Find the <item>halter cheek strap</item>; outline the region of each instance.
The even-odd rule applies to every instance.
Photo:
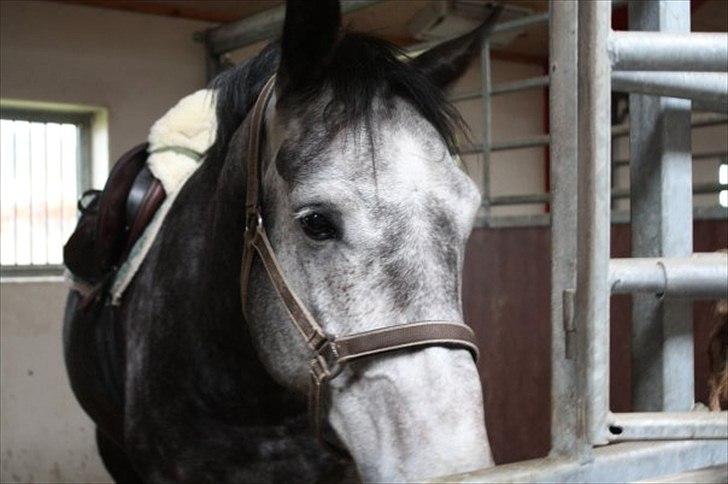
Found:
[[[241,271],[241,293],[243,312],[246,306],[250,274],[253,258],[258,255],[275,290],[287,311],[291,321],[300,333],[311,351],[310,374],[309,410],[316,435],[323,442],[322,429],[325,388],[327,382],[336,377],[347,363],[362,358],[405,349],[432,346],[444,346],[468,350],[477,362],[478,350],[472,330],[461,322],[449,321],[420,321],[341,336],[328,335],[309,312],[288,283],[278,262],[265,230],[261,210],[260,144],[264,114],[274,86],[276,76],[272,76],[265,84],[253,107],[251,117],[246,165],[246,193],[244,246]]]

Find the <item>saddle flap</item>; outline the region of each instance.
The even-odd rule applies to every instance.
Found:
[[[166,195],[156,179],[149,180],[147,175],[139,177],[145,172],[148,153],[148,144],[144,143],[133,148],[124,154],[113,167],[102,192],[84,209],[76,229],[64,247],[64,263],[73,274],[90,283],[95,284],[118,265],[134,240],[139,236]],[[132,198],[131,193],[135,184],[143,185],[141,195],[137,189]],[[130,215],[128,204],[132,205],[132,219],[127,219]],[[130,237],[130,230],[134,228],[134,237]]]

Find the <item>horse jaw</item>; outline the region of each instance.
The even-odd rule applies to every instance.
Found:
[[[431,347],[423,350],[373,359],[365,363],[361,370],[352,369],[331,382],[331,397],[329,421],[354,458],[363,481],[380,482],[416,481],[493,466],[493,461],[485,428],[481,385],[475,365],[470,354],[464,350]]]

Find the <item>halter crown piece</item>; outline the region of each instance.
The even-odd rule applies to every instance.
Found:
[[[431,346],[445,346],[468,350],[477,362],[478,351],[472,330],[461,322],[451,321],[420,321],[386,327],[369,331],[341,336],[328,335],[314,318],[291,288],[282,271],[266,233],[261,212],[260,144],[265,110],[275,85],[275,74],[265,84],[252,109],[246,165],[246,196],[244,246],[241,271],[241,292],[243,312],[246,306],[250,272],[255,254],[259,256],[272,284],[285,307],[293,324],[301,334],[312,353],[310,370],[309,410],[316,435],[322,443],[323,397],[327,382],[336,377],[348,362],[370,356],[404,349]]]

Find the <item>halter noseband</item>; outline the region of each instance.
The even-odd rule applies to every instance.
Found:
[[[271,282],[287,311],[293,324],[301,334],[313,355],[310,365],[310,377],[309,408],[315,433],[322,441],[322,405],[326,383],[338,375],[346,363],[363,357],[405,349],[437,345],[467,349],[477,362],[478,351],[472,330],[462,323],[451,321],[422,321],[398,325],[342,336],[329,335],[323,330],[288,284],[265,231],[261,211],[260,143],[264,113],[275,84],[273,75],[264,86],[253,107],[249,133],[247,161],[244,247],[241,272],[241,288],[242,306],[245,311],[250,273],[255,252],[259,255]]]

